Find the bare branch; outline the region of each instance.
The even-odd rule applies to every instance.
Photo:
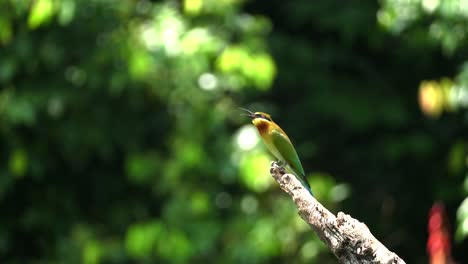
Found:
[[[331,250],[341,263],[357,263],[401,264],[405,263],[399,256],[389,250],[373,236],[365,224],[341,212],[336,216],[329,211],[323,206],[306,190],[295,176],[287,173],[273,161],[270,169],[271,174],[285,192],[290,195],[296,205],[303,220],[307,222],[321,239]]]

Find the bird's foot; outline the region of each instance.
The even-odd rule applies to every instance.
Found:
[[[279,173],[280,175],[284,175],[286,173],[285,168],[285,164],[283,162],[279,161],[273,161],[272,160],[271,165],[270,173],[275,174]]]

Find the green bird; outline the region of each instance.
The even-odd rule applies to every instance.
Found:
[[[307,190],[313,195],[309,184],[305,176],[305,173],[297,153],[291,141],[283,129],[274,122],[269,114],[261,112],[253,112],[243,108],[240,108],[248,113],[246,116],[250,117],[253,123],[257,129],[263,141],[271,153],[282,163],[287,165]]]

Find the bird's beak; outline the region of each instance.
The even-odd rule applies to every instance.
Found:
[[[254,118],[254,113],[251,111],[247,109],[243,108],[240,107],[240,109],[247,112],[248,113],[245,113],[241,114],[241,115],[249,117],[252,119]]]

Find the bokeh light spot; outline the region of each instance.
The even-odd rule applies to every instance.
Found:
[[[427,81],[421,83],[419,91],[419,100],[420,106],[422,110],[425,114],[429,116],[436,117],[440,115],[443,109],[443,105],[442,92],[439,88],[438,82],[431,81]]]
[[[237,144],[239,148],[246,151],[252,149],[256,146],[259,141],[259,137],[255,127],[251,125],[244,125],[239,131],[237,135]]]
[[[457,211],[458,228],[457,228],[455,236],[456,240],[459,241],[463,240],[464,238],[468,236],[468,197],[464,199]]]
[[[221,192],[216,195],[215,202],[217,206],[217,207],[222,208],[228,208],[231,206],[232,202],[232,198],[230,194],[226,192]]]
[[[42,24],[50,20],[51,19],[54,12],[54,4],[52,0],[35,0],[32,5],[28,20],[28,26],[32,29],[39,27]]]
[[[87,77],[85,72],[81,69],[79,67],[73,66],[69,66],[65,71],[65,78],[72,83],[77,86],[80,86],[84,84],[86,80]]]
[[[428,13],[432,13],[436,10],[440,3],[440,1],[438,0],[422,0],[422,6]]]
[[[184,9],[185,13],[192,15],[198,15],[200,12],[202,8],[203,4],[203,0],[185,0],[184,3]]]
[[[56,118],[60,117],[64,110],[64,103],[62,99],[58,97],[51,97],[48,102],[47,107],[48,112],[50,116]]]
[[[315,257],[316,257],[319,252],[318,247],[315,242],[310,241],[306,243],[305,243],[302,248],[301,250],[301,254],[304,259],[311,259]]]
[[[350,192],[350,188],[349,185],[345,184],[338,184],[334,186],[333,186],[331,190],[330,191],[330,197],[332,201],[336,202],[340,202],[344,200],[348,197],[349,197]]]
[[[241,201],[241,208],[244,213],[249,214],[253,213],[257,211],[258,203],[257,199],[253,196],[252,195],[248,195],[244,197],[243,197]]]
[[[147,49],[153,51],[157,49],[159,44],[157,38],[157,33],[155,28],[150,24],[144,24],[142,27],[141,34],[141,38]]]
[[[201,75],[198,80],[199,87],[205,90],[212,90],[216,88],[217,86],[217,80],[216,76],[210,73],[205,73]]]

